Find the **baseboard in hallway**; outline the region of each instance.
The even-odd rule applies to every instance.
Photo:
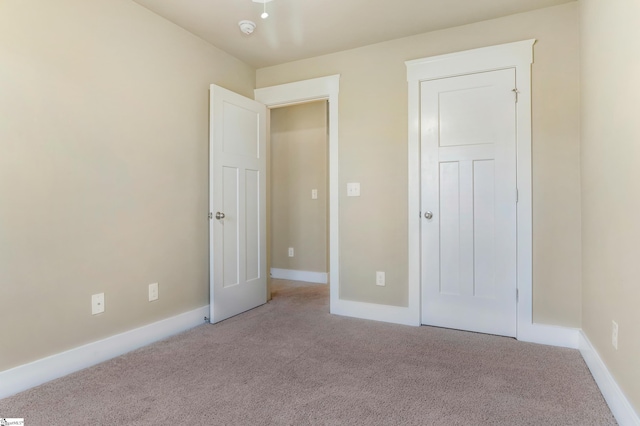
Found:
[[[318,272],[308,271],[294,270],[275,268],[271,268],[271,277],[275,279],[282,279],[294,281],[301,281],[322,284],[328,284],[328,274],[325,272]]]

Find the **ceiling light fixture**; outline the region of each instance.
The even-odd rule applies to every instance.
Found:
[[[253,0],[253,2],[258,3],[262,3],[263,5],[263,13],[261,14],[261,18],[264,19],[268,18],[269,17],[269,13],[266,10],[266,3],[267,3],[273,0]]]

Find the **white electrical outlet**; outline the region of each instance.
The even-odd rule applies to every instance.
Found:
[[[350,197],[356,197],[360,196],[360,183],[347,183],[347,196]]]
[[[94,315],[102,313],[105,311],[105,300],[104,293],[98,293],[100,294],[96,294],[92,295],[92,315]]]
[[[294,257],[294,249],[293,247],[289,247],[288,250],[288,256],[290,257]]]
[[[311,194],[312,199],[318,199],[318,190],[316,189],[312,189],[312,196]]]
[[[612,344],[613,346],[617,351],[618,347],[618,324],[614,321],[612,321]]]
[[[158,300],[159,296],[159,288],[158,283],[153,283],[148,285],[148,299],[149,301],[153,301]]]
[[[381,271],[377,271],[376,274],[376,285],[379,286],[384,286],[386,285],[385,280],[385,272]]]

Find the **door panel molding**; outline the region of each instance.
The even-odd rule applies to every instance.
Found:
[[[210,317],[213,324],[266,303],[267,289],[266,247],[266,181],[263,177],[266,173],[266,106],[216,85],[210,85],[210,100],[209,182],[210,288]]]
[[[424,81],[510,68],[515,69],[516,87],[518,99],[516,110],[517,139],[516,143],[517,155],[517,174],[518,202],[516,210],[517,220],[517,286],[518,292],[516,337],[521,340],[527,340],[535,335],[539,342],[538,326],[533,323],[532,290],[532,193],[531,164],[531,67],[533,60],[533,47],[535,39],[419,59],[406,62],[407,70],[409,107],[408,174],[409,197],[408,212],[409,242],[409,308],[418,323],[420,319],[421,277],[420,231],[421,227],[420,194],[421,190],[420,151],[421,130],[420,125],[420,84]]]
[[[422,209],[434,212],[431,220],[423,219],[421,228],[422,284],[421,319],[423,324],[515,337],[516,329],[516,149],[515,97],[512,91],[515,84],[515,69],[509,68],[500,70],[422,81],[421,86],[421,195]],[[442,141],[451,135],[457,135],[454,147]],[[446,98],[454,96],[457,102],[447,104]],[[475,144],[478,135],[482,135],[482,145]]]

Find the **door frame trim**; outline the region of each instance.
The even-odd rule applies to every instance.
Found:
[[[270,109],[321,100],[327,100],[329,107],[328,115],[329,129],[329,267],[330,297],[330,309],[332,313],[339,302],[339,210],[338,149],[338,99],[340,74],[255,89],[254,94],[255,100],[264,104]]]
[[[420,82],[429,80],[510,68],[515,69],[518,94],[518,102],[516,107],[517,185],[518,193],[517,216],[517,286],[519,295],[517,303],[516,328],[516,337],[520,340],[531,340],[540,338],[538,330],[533,322],[532,289],[532,202],[531,153],[532,133],[531,110],[531,65],[533,61],[533,46],[536,40],[531,39],[517,42],[424,58],[405,62],[407,71],[409,105],[408,176],[409,195],[408,200],[408,215],[409,241],[408,245],[409,291],[409,308],[418,321],[422,322],[420,297],[422,289],[421,277],[420,238],[420,209]]]

